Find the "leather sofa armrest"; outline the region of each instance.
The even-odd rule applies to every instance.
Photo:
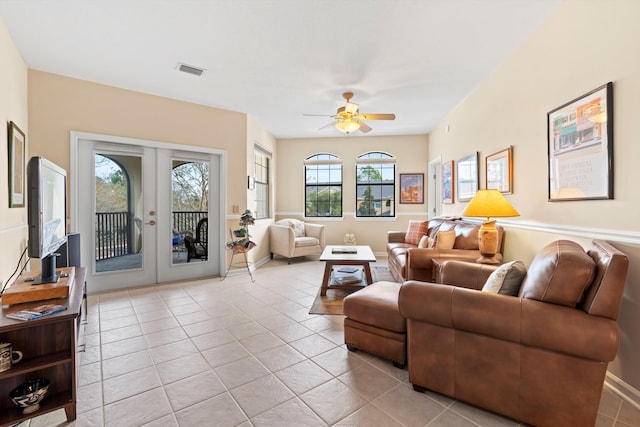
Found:
[[[269,228],[270,238],[270,252],[284,256],[291,257],[295,248],[295,236],[292,227],[275,224],[271,224]]]
[[[305,234],[310,237],[314,237],[318,239],[320,243],[321,247],[325,248],[325,225],[323,224],[305,223]]]
[[[582,310],[536,301],[453,286],[414,281],[407,281],[401,287],[398,300],[400,312],[409,322],[421,322],[481,335],[549,351],[572,355],[598,361],[608,362],[614,359],[617,352],[618,342],[618,327],[615,321],[601,317],[589,315]]]
[[[454,260],[447,260],[441,263],[440,274],[440,283],[445,284],[474,289],[481,290],[490,274],[498,268],[498,265],[482,264],[473,262]]]
[[[387,242],[390,243],[404,243],[405,239],[406,232],[404,231],[388,231],[387,234]]]

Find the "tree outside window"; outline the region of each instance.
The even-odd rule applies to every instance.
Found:
[[[385,153],[373,152],[359,156],[356,171],[356,216],[361,217],[372,217],[395,216],[395,163],[393,157]]]

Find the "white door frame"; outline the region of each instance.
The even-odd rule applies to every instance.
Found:
[[[79,182],[81,178],[79,172],[82,168],[80,164],[79,147],[82,140],[98,141],[114,144],[122,144],[183,152],[204,153],[216,158],[218,165],[218,174],[210,176],[210,184],[211,206],[210,215],[219,218],[216,224],[210,221],[210,235],[215,237],[220,241],[210,240],[211,244],[218,244],[218,250],[209,252],[218,254],[217,259],[213,260],[214,270],[212,274],[224,275],[226,265],[226,252],[224,244],[226,221],[225,211],[226,191],[226,151],[217,149],[163,142],[75,131],[70,131],[70,232],[79,231],[79,218],[81,206],[79,199]],[[81,240],[86,242],[88,238],[81,235]]]
[[[442,207],[442,156],[438,156],[428,164],[428,187],[427,218],[431,219],[440,215]]]

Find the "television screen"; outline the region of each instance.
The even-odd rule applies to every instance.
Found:
[[[55,253],[66,241],[66,171],[53,163],[41,157],[31,157],[27,168],[28,200],[28,220],[29,230],[28,255],[33,258],[39,258],[43,260],[42,279],[54,279],[49,274],[55,275]]]

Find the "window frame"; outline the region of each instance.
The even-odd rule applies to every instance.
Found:
[[[254,174],[253,176],[254,184],[255,220],[271,218],[271,181],[270,177],[271,173],[271,164],[272,154],[258,146],[254,146]],[[258,162],[258,158],[265,159],[266,165]],[[264,213],[261,212],[261,207],[264,206]],[[259,196],[264,194],[264,200]],[[263,173],[259,173],[261,169],[265,171]]]
[[[360,155],[356,159],[355,182],[355,214],[356,218],[393,218],[397,217],[396,210],[397,203],[396,198],[396,158],[391,154],[379,151],[372,151]],[[363,187],[367,187],[367,192],[373,187],[378,187],[379,198],[374,198],[372,203],[380,205],[380,215],[365,215],[360,213],[359,199],[358,195]],[[363,165],[367,166],[378,167],[381,179],[379,183],[360,183],[358,177]],[[384,178],[387,174],[383,173],[385,169],[389,168],[391,164],[392,172],[391,170],[392,182],[385,182]],[[383,204],[390,205],[390,215],[383,215]],[[384,193],[389,194],[389,191],[384,191],[385,187],[391,187],[391,197],[385,200]]]
[[[343,161],[339,156],[329,153],[317,153],[305,158],[304,163],[304,218],[342,218],[344,215],[344,172]],[[307,208],[308,204],[313,202],[308,200],[309,188],[318,188],[321,187],[339,187],[340,196],[339,201],[339,214],[335,215],[331,214],[332,210],[331,190],[329,190],[330,195],[329,200],[329,208],[328,206],[329,215],[321,215],[317,211],[318,215],[310,215]],[[328,166],[329,178],[326,184],[320,185],[317,181],[314,185],[307,182],[309,167],[317,167],[324,166]],[[332,166],[339,165],[339,169],[340,179],[339,183],[331,182],[331,176]]]

